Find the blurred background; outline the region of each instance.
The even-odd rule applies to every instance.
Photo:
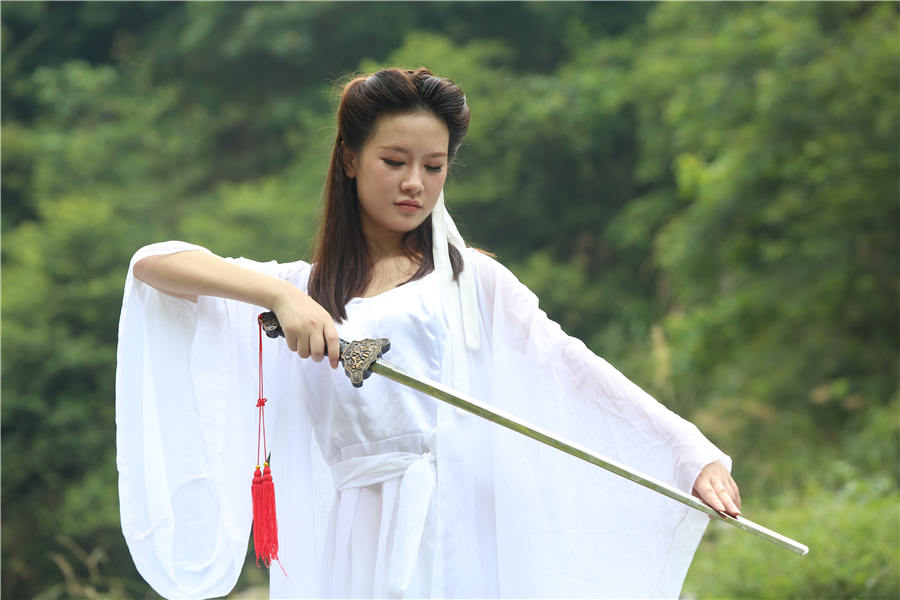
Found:
[[[448,203],[469,243],[492,251],[538,294],[547,313],[668,406],[690,419],[734,459],[747,517],[807,543],[813,550],[803,558],[716,522],[705,536],[683,588],[686,598],[900,598],[900,306],[900,7],[895,3],[654,4],[650,3],[27,3],[2,5],[2,594],[4,598],[156,598],[135,571],[119,528],[115,455],[114,386],[117,325],[128,258],[143,244],[178,238],[205,245],[221,255],[288,261],[307,257],[321,201],[339,85],[350,74],[386,66],[427,66],[462,85],[471,106],[472,126],[446,187]],[[265,595],[265,572],[248,565],[234,595]]]

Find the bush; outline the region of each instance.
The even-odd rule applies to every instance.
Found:
[[[877,478],[874,482],[852,485],[837,495],[823,490],[803,499],[799,505],[763,511],[747,517],[810,546],[810,554],[802,557],[781,549],[763,540],[743,533],[719,521],[712,523],[689,572],[683,590],[683,598],[900,598],[900,510],[900,495],[888,480]]]

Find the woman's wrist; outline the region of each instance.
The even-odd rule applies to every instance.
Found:
[[[272,277],[266,284],[260,288],[260,300],[257,304],[273,311],[277,311],[277,307],[288,301],[292,295],[303,294],[302,290],[299,289],[290,283],[284,280]]]

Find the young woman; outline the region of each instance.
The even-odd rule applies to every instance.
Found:
[[[357,390],[338,368],[338,339],[390,338],[389,359],[415,373],[445,383],[697,495],[718,510],[739,515],[740,497],[728,470],[731,461],[691,425],[663,407],[547,318],[533,294],[492,258],[465,246],[444,206],[443,189],[449,167],[468,129],[469,109],[460,87],[425,70],[390,69],[352,80],[344,90],[338,112],[338,129],[325,190],[325,206],[313,262],[278,264],[219,258],[203,248],[174,241],[145,247],[135,255],[129,271],[120,326],[117,383],[118,460],[123,531],[139,571],[158,593],[170,597],[216,597],[230,592],[244,562],[251,522],[249,479],[257,457],[258,313],[273,309],[285,333],[285,341],[264,340],[267,437],[274,472],[282,569],[271,568],[271,596],[408,597],[676,597],[708,518],[673,501],[382,378],[371,377]]]

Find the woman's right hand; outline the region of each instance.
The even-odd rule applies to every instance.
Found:
[[[283,292],[278,294],[271,308],[277,317],[284,334],[287,345],[292,352],[297,352],[301,358],[311,358],[318,363],[327,355],[331,368],[337,369],[340,352],[339,337],[331,315],[308,295],[293,286],[288,285],[283,287]]]

